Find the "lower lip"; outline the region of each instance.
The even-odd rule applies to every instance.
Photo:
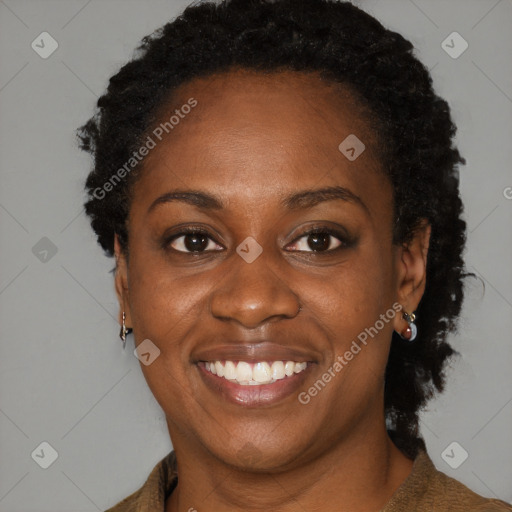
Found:
[[[203,362],[197,364],[202,378],[205,383],[211,390],[220,395],[230,402],[240,406],[251,407],[266,406],[274,404],[293,394],[301,387],[311,368],[311,363],[302,371],[269,384],[253,385],[243,385],[229,381],[210,372],[205,367]]]

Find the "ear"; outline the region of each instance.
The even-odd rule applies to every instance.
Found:
[[[120,308],[118,318],[119,316],[119,324],[122,325],[122,312],[125,311],[126,319],[125,321],[126,327],[131,327],[131,315],[129,303],[128,271],[126,257],[121,247],[117,234],[114,235],[114,253],[116,262],[115,277],[115,288]]]
[[[431,226],[426,219],[423,219],[418,227],[415,231],[412,239],[409,243],[402,245],[397,252],[397,289],[398,301],[402,306],[404,312],[411,313],[416,310],[424,293],[426,284],[426,272],[427,258],[430,240],[431,230]],[[397,332],[402,332],[408,325],[405,319],[400,315],[396,315],[394,319],[394,327]]]

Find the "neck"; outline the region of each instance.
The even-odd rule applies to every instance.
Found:
[[[295,512],[307,510],[338,510],[342,509],[357,512],[377,511],[384,507],[392,495],[409,474],[413,463],[399,451],[389,438],[383,422],[371,431],[361,428],[348,438],[342,439],[324,452],[306,460],[287,472],[259,473],[242,471],[227,465],[207,451],[197,442],[191,444],[190,437],[171,435],[178,463],[178,484],[166,503],[166,512],[212,512],[220,510],[229,510],[233,512],[268,510],[279,512]]]

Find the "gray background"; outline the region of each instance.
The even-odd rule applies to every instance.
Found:
[[[125,352],[118,337],[117,303],[110,273],[114,261],[103,256],[83,212],[83,182],[91,166],[90,158],[75,147],[74,130],[91,116],[96,100],[120,65],[129,60],[140,39],[179,13],[188,1],[79,0],[0,0],[0,223],[2,238],[0,257],[0,512],[85,511],[104,510],[140,487],[155,464],[171,449],[163,413],[147,387],[129,337]],[[431,68],[437,92],[449,100],[458,129],[458,145],[468,164],[461,169],[461,191],[465,202],[468,231],[467,267],[480,276],[485,285],[470,279],[460,332],[449,341],[463,354],[453,362],[446,391],[422,415],[422,431],[435,466],[482,494],[512,501],[512,273],[511,269],[512,229],[512,177],[512,73],[510,63],[512,51],[512,0],[369,0],[358,4],[413,41],[420,58]],[[455,30],[469,43],[469,48],[455,60],[446,53],[440,43]],[[60,44],[56,52],[43,60],[30,45],[45,30]],[[440,455],[455,440],[469,453],[468,460],[453,470]],[[58,459],[45,470],[30,455],[45,440],[58,452]],[[58,252],[41,253],[48,243],[49,238]]]

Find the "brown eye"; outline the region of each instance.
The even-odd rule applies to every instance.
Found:
[[[350,247],[353,243],[345,234],[328,228],[317,228],[302,235],[293,242],[293,250],[301,252],[331,252],[337,249]]]
[[[218,250],[216,247],[222,248],[209,236],[207,232],[200,230],[191,230],[179,233],[171,237],[165,244],[165,246],[170,246],[174,251],[185,253],[200,253],[213,250]]]
[[[325,233],[315,233],[307,236],[307,244],[312,250],[319,251],[331,250],[331,241],[332,235]],[[339,246],[341,244],[338,240]]]

